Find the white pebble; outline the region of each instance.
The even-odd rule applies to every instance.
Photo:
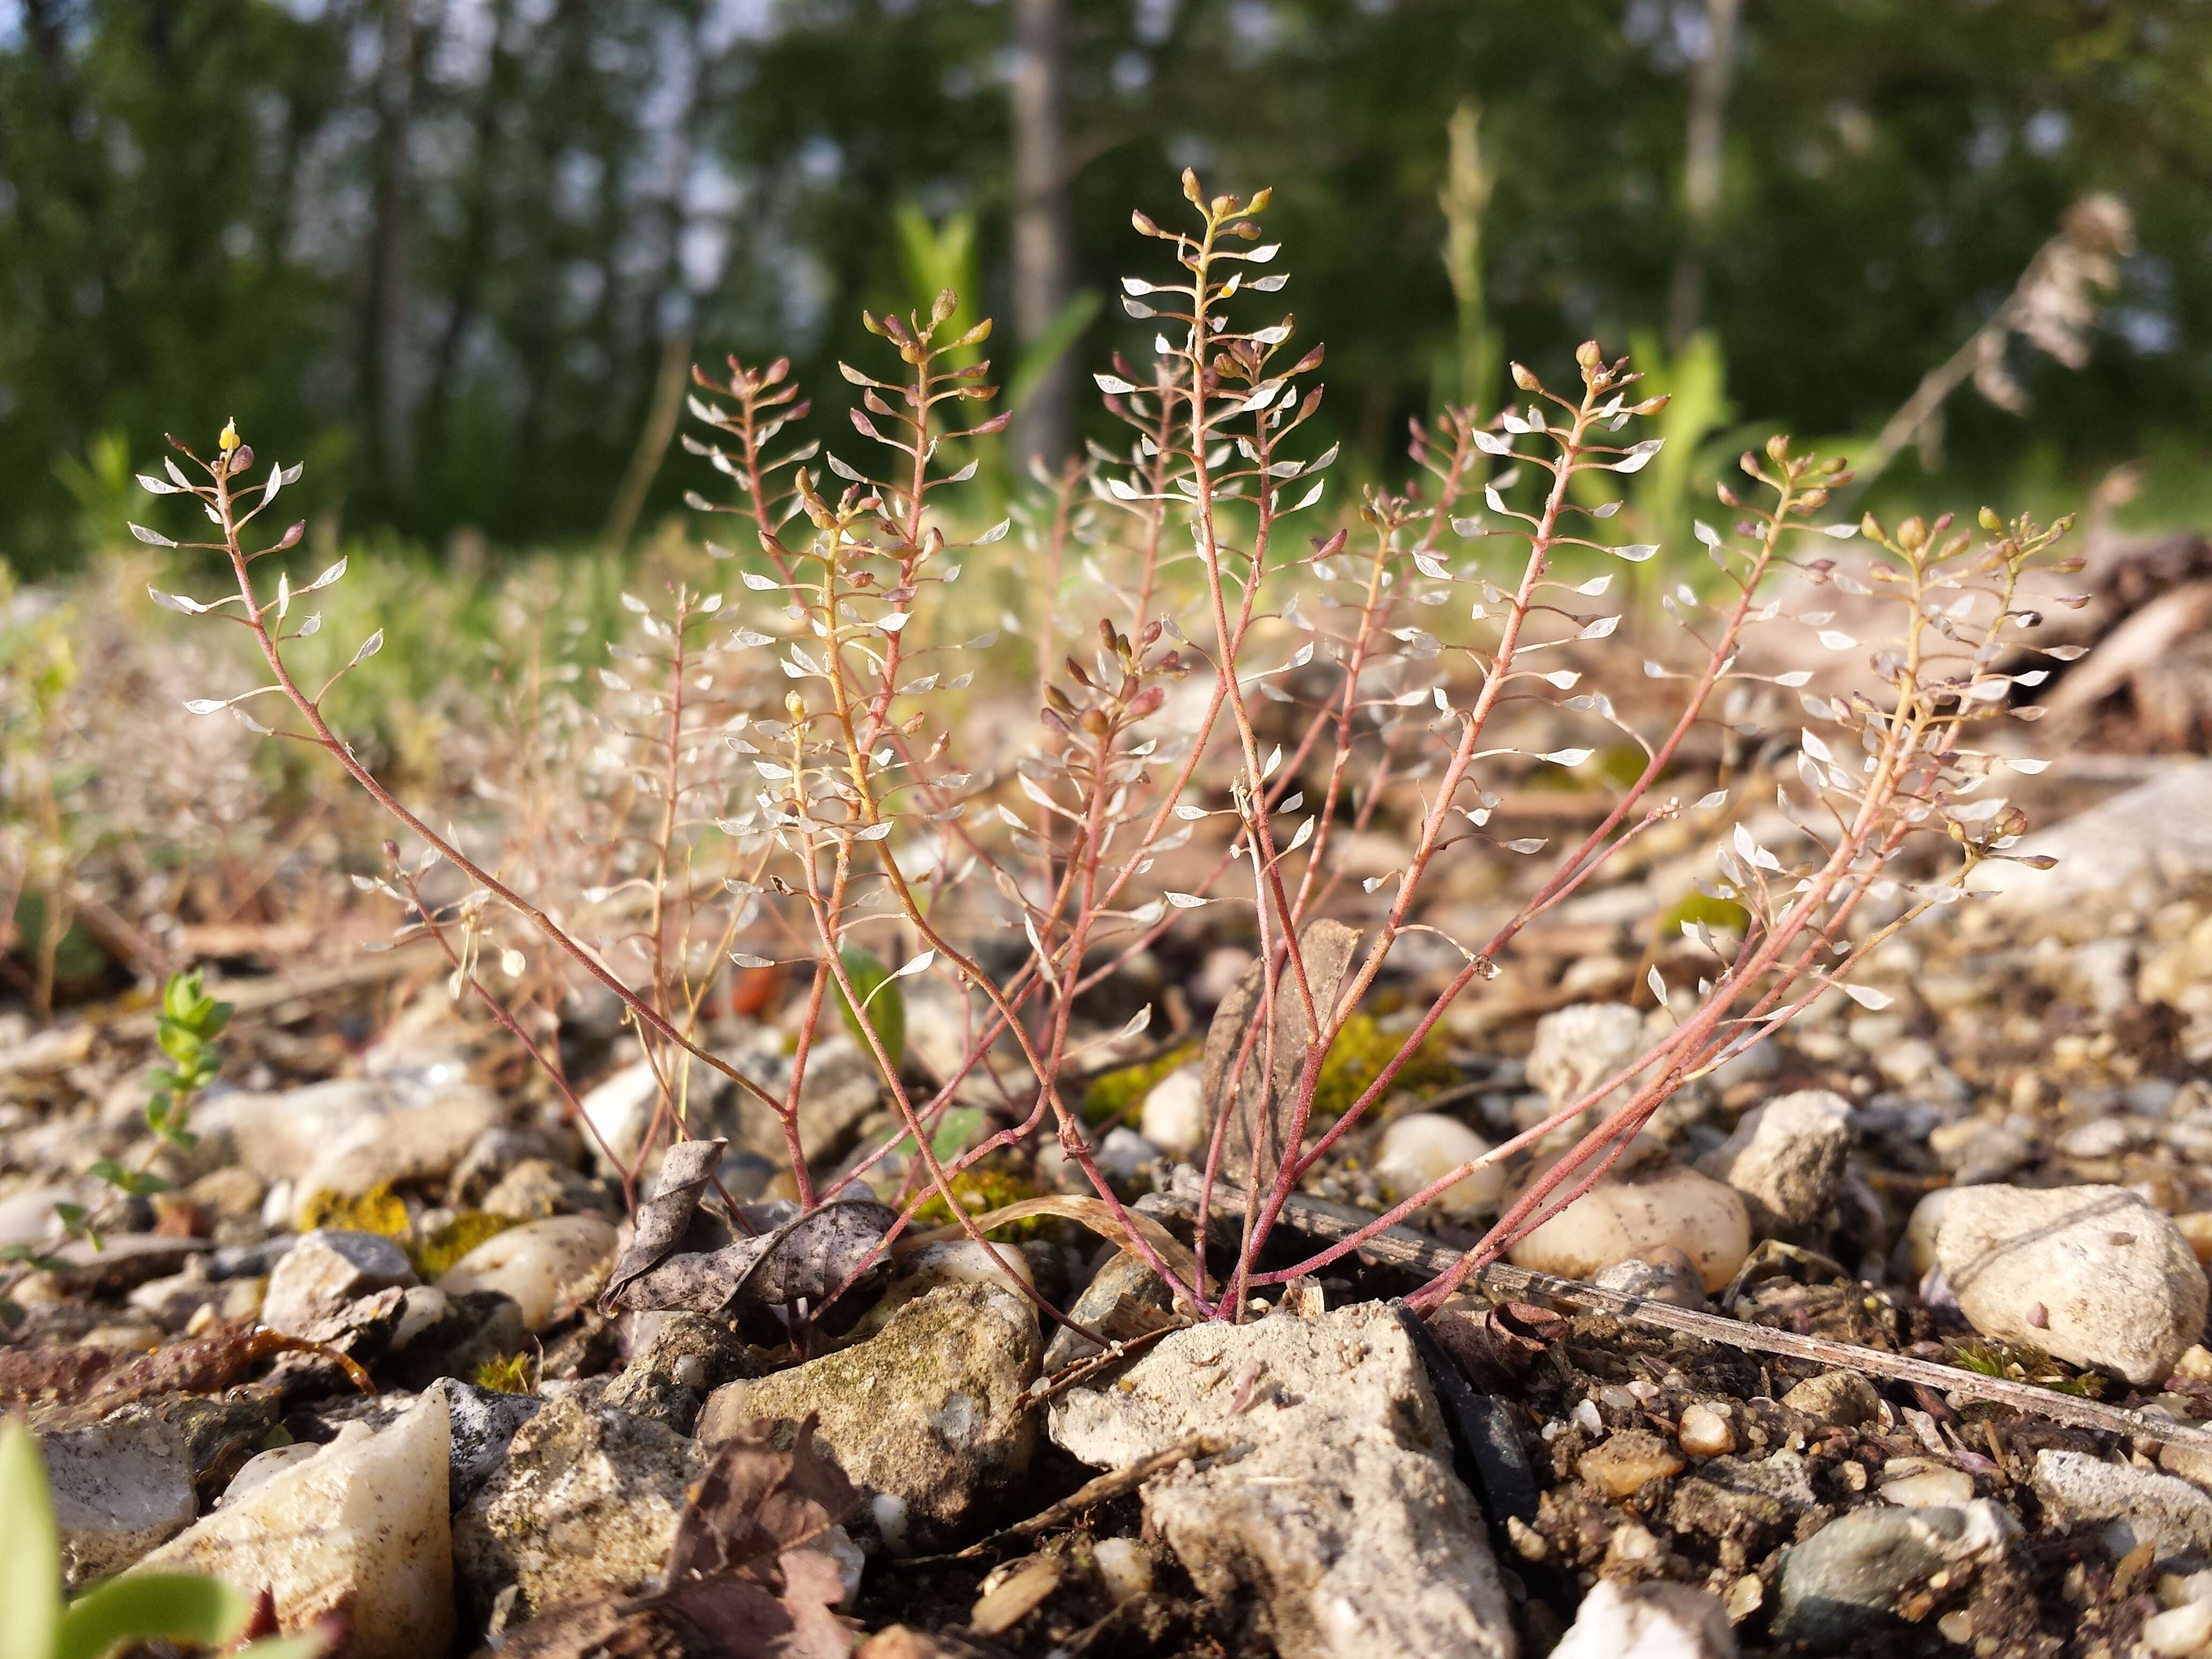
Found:
[[[1697,1456],[1719,1456],[1734,1451],[1738,1444],[1735,1431],[1729,1419],[1708,1405],[1694,1404],[1685,1409],[1679,1424],[1678,1440],[1683,1452]]]
[[[1969,1502],[1975,1497],[1972,1478],[1962,1470],[1931,1464],[1917,1468],[1883,1480],[1878,1492],[1885,1501],[1905,1507],[1954,1508]]]
[[[1110,1538],[1100,1540],[1094,1546],[1094,1559],[1108,1595],[1116,1604],[1150,1591],[1153,1580],[1152,1556],[1138,1540],[1127,1538]]]
[[[1147,1093],[1140,1111],[1140,1130],[1144,1139],[1171,1158],[1187,1159],[1194,1157],[1204,1146],[1206,1133],[1200,1069],[1188,1065],[1170,1073]]]
[[[2192,1601],[2152,1616],[2143,1623],[2141,1634],[2143,1644],[2152,1653],[2170,1659],[2198,1653],[2212,1642],[2212,1603]]]
[[[1374,1174],[1398,1199],[1409,1197],[1458,1166],[1492,1151],[1491,1143],[1457,1120],[1437,1113],[1415,1113],[1396,1119],[1384,1132],[1374,1162]],[[1502,1192],[1506,1175],[1500,1164],[1492,1164],[1474,1171],[1437,1195],[1431,1205],[1448,1214],[1468,1213],[1495,1205]]]

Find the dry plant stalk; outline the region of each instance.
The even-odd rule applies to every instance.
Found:
[[[1777,438],[1743,459],[1744,493],[1721,487],[1728,528],[1697,527],[1717,574],[1664,597],[1701,665],[1685,673],[1644,663],[1656,695],[1626,714],[1574,667],[1621,619],[1599,609],[1610,561],[1646,562],[1656,546],[1607,544],[1606,475],[1638,471],[1660,447],[1624,431],[1662,404],[1589,343],[1569,394],[1513,366],[1524,403],[1489,417],[1456,408],[1415,428],[1413,484],[1369,491],[1332,533],[1314,534],[1332,450],[1314,456],[1301,433],[1320,404],[1322,349],[1292,347],[1293,320],[1253,311],[1285,283],[1257,228],[1269,196],[1206,198],[1186,173],[1193,229],[1133,222],[1169,256],[1165,280],[1126,280],[1123,308],[1156,328],[1150,354],[1096,377],[1127,445],[1097,447],[1038,515],[1040,561],[1079,562],[1101,598],[1093,647],[1044,674],[1040,735],[1005,777],[968,770],[931,702],[969,683],[955,658],[996,641],[942,638],[950,584],[1012,525],[969,534],[942,498],[975,468],[951,462],[1006,422],[969,414],[994,395],[982,363],[956,367],[990,328],[939,337],[957,302],[949,292],[924,317],[866,319],[900,364],[888,379],[848,366],[854,430],[886,458],[879,467],[781,443],[805,410],[784,362],[698,380],[691,410],[715,434],[685,445],[736,483],[733,502],[690,501],[740,524],[755,544],[742,584],[781,609],[726,632],[721,596],[673,584],[672,609],[644,617],[649,689],[609,679],[645,715],[624,765],[650,776],[642,862],[602,865],[642,896],[635,970],[620,973],[542,902],[514,890],[392,796],[356,757],[284,663],[292,606],[343,571],[266,596],[254,564],[296,544],[297,526],[257,550],[243,538],[295,471],[248,486],[251,451],[228,429],[197,482],[174,464],[149,489],[192,494],[216,526],[235,590],[216,601],[156,598],[248,629],[272,678],[245,697],[191,705],[209,713],[274,692],[319,745],[428,849],[402,880],[419,926],[462,916],[455,983],[501,1006],[476,974],[488,914],[510,911],[621,1000],[665,1083],[664,1133],[684,1125],[684,1078],[702,1065],[732,1078],[781,1122],[801,1205],[816,1206],[797,1103],[831,996],[865,1010],[883,983],[856,983],[851,946],[889,936],[896,979],[936,975],[966,1009],[964,1052],[925,1090],[869,1018],[854,1021],[902,1126],[853,1172],[905,1151],[900,1227],[932,1193],[982,1243],[951,1183],[980,1160],[1048,1128],[1130,1244],[1200,1314],[1238,1318],[1255,1288],[1318,1271],[1472,1172],[1556,1133],[1620,1088],[1627,1097],[1510,1206],[1479,1246],[1417,1294],[1427,1308],[1601,1178],[1668,1095],[1777,1028],[1831,987],[1878,1007],[1849,975],[1898,927],[1960,894],[1978,863],[2011,857],[2022,816],[1987,787],[2008,763],[1963,745],[1972,726],[2012,713],[1998,668],[2039,619],[2013,605],[2016,580],[2066,529],[1981,515],[1985,540],[1948,526],[1814,523],[1848,473]],[[1688,813],[1714,826],[1715,896],[1742,907],[1742,938],[1685,924],[1712,963],[1693,989],[1650,979],[1674,1030],[1549,1118],[1304,1261],[1261,1269],[1289,1195],[1376,1105],[1450,1006],[1513,943],[1652,826]],[[1246,1222],[1218,1277],[1200,1246],[1179,1271],[1127,1220],[1067,1097],[1086,1052],[1138,1033],[1152,1010],[1113,1032],[1085,1018],[1083,998],[1191,911],[1249,906],[1259,948],[1256,998],[1212,1103],[1273,1114],[1280,1133],[1233,1170],[1222,1157],[1233,1111],[1218,1109],[1203,1181],[1243,1180]],[[1324,1059],[1422,915],[1424,887],[1456,860],[1543,855],[1544,840],[1500,835],[1501,788],[1539,767],[1583,767],[1607,744],[1632,744],[1638,762],[1601,817],[1486,939],[1450,941],[1460,963],[1355,1103],[1324,1128],[1314,1109]],[[1746,631],[1778,615],[1773,580],[1785,571],[1897,605],[1896,638],[1871,650],[1872,695],[1808,696],[1809,669],[1763,678],[1738,666]],[[810,971],[789,1086],[774,1096],[700,1044],[700,995],[724,958]],[[1662,788],[1717,702],[1730,740],[1796,766],[1778,795],[1794,832],[1765,846],[1719,789],[1688,804]],[[951,1158],[931,1145],[939,1115],[1010,1042],[1028,1070],[1011,1118]],[[1403,823],[1411,850],[1395,875],[1347,883],[1341,851],[1381,816]],[[1185,891],[1147,878],[1204,828],[1211,865]],[[472,884],[458,912],[428,906],[418,878],[441,860]],[[1942,872],[1907,882],[1893,867],[1915,839],[1948,849]],[[1358,929],[1358,949],[1313,957],[1323,921]],[[1863,534],[1873,556],[1855,573],[1821,550]],[[1766,731],[1790,693],[1805,714],[1794,743]],[[1012,972],[983,964],[1008,935],[1027,945]],[[789,683],[777,717],[757,711],[769,672]],[[1170,594],[1194,599],[1188,634],[1162,606]],[[1037,604],[1049,639],[1057,591]],[[1866,648],[1828,628],[1828,649]]]

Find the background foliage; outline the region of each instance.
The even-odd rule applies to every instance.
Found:
[[[27,572],[60,566],[116,534],[129,477],[168,427],[205,432],[231,416],[309,460],[307,487],[327,528],[520,544],[591,540],[622,489],[665,357],[790,350],[817,396],[842,398],[830,362],[857,356],[857,308],[910,301],[916,264],[900,216],[972,215],[982,308],[1004,313],[1012,181],[1007,0],[0,0],[0,553]],[[2025,419],[1961,394],[1944,434],[1942,491],[2075,495],[2108,465],[2147,459],[2159,511],[2195,514],[2212,357],[2212,7],[2174,0],[1747,0],[1736,33],[1705,306],[1734,415],[1827,437],[1869,434],[1994,308],[2071,199],[2109,189],[2134,210],[2138,239],[2084,373],[2022,354]],[[1684,118],[1707,9],[1695,0],[1062,0],[1078,286],[1105,294],[1132,258],[1126,204],[1168,213],[1183,163],[1222,189],[1279,185],[1278,227],[1297,253],[1299,324],[1331,348],[1331,421],[1362,465],[1380,465],[1411,415],[1461,379],[1453,290],[1443,261],[1448,119],[1473,100],[1491,191],[1480,234],[1486,323],[1540,371],[1557,372],[1577,339],[1659,331],[1683,238]],[[674,506],[695,468],[660,466],[641,523]],[[1074,348],[1094,368],[1130,324],[1107,313]]]

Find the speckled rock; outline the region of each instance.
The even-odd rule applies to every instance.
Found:
[[[706,1448],[661,1425],[567,1395],[549,1402],[514,1432],[505,1462],[453,1519],[454,1565],[477,1600],[486,1604],[507,1584],[518,1587],[521,1613],[535,1613],[570,1600],[627,1596],[657,1584],[690,1485],[703,1474],[710,1457]]]
[[[175,1428],[158,1417],[142,1416],[41,1435],[40,1445],[51,1486],[67,1583],[73,1590],[122,1571],[191,1526],[198,1513],[192,1466],[185,1440]]]
[[[1937,1264],[1964,1314],[1984,1336],[2038,1348],[2075,1364],[2111,1370],[2138,1387],[2162,1382],[2203,1330],[2209,1301],[2206,1275],[2177,1224],[2130,1188],[2103,1186],[2037,1189],[1985,1185],[1955,1191],[1941,1209],[1934,1246]]]
[[[1164,1281],[1142,1258],[1129,1251],[1120,1251],[1108,1260],[1084,1289],[1067,1314],[1074,1324],[1096,1332],[1110,1340],[1128,1340],[1173,1322],[1173,1297]],[[1080,1358],[1100,1351],[1097,1345],[1072,1328],[1056,1327],[1045,1352],[1042,1370],[1048,1375]]]
[[[1802,1643],[1816,1653],[1838,1653],[1898,1626],[1894,1610],[1906,1593],[1920,1589],[1939,1571],[1960,1583],[1976,1567],[2000,1558],[2020,1532],[2018,1522],[1994,1502],[1980,1500],[1956,1508],[1868,1507],[1840,1516],[1783,1556],[1774,1635],[1784,1640]]]
[[[1030,1307],[1010,1292],[988,1284],[942,1285],[901,1308],[878,1334],[853,1347],[760,1380],[729,1383],[712,1395],[697,1425],[702,1441],[718,1440],[751,1419],[821,1416],[817,1438],[869,1500],[864,1516],[892,1550],[931,1549],[969,1535],[1027,1470],[1034,1445],[1035,1419],[1023,1395],[1037,1370],[1042,1345]]]

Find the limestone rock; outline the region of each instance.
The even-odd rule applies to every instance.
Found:
[[[1580,1604],[1574,1624],[1552,1654],[1552,1659],[1734,1659],[1738,1650],[1727,1610],[1718,1597],[1686,1584],[1655,1582],[1628,1584],[1601,1578]]]
[[[1242,1327],[1202,1325],[1164,1337],[1111,1386],[1070,1390],[1050,1407],[1053,1438],[1087,1464],[1118,1470],[1202,1431],[1252,1445],[1243,1459],[1162,1474],[1144,1488],[1146,1519],[1210,1596],[1250,1586],[1265,1599],[1277,1647],[1285,1659],[1376,1659],[1376,1656],[1466,1656],[1510,1659],[1516,1648],[1502,1583],[1474,1501],[1452,1471],[1450,1443],[1420,1358],[1398,1318],[1385,1306],[1366,1303],[1310,1319],[1278,1314]]]
[[[1644,1049],[1644,1017],[1626,1003],[1583,1003],[1559,1009],[1539,1019],[1526,1068],[1529,1083],[1544,1092],[1556,1111],[1633,1061]],[[1625,1090],[1616,1090],[1595,1104],[1593,1110],[1602,1111],[1621,1103],[1627,1097]]]
[[[380,1432],[349,1424],[331,1444],[210,1515],[142,1562],[137,1571],[191,1571],[272,1591],[278,1623],[289,1631],[341,1610],[348,1623],[349,1659],[414,1659],[445,1652],[453,1635],[453,1562],[448,1507],[449,1417],[444,1397],[431,1394]]]
[[[2045,1190],[1985,1185],[1954,1191],[1942,1206],[1935,1243],[1936,1259],[1962,1311],[1979,1332],[2002,1341],[2036,1347],[2075,1364],[2111,1370],[2139,1387],[2162,1382],[2203,1330],[2209,1301],[2206,1275],[2178,1226],[2130,1188],[2088,1185]]]
[[[1760,1237],[1797,1238],[1822,1235],[1833,1223],[1852,1138],[1849,1103],[1829,1091],[1802,1091],[1778,1097],[1747,1112],[1724,1144],[1698,1161],[1698,1170],[1735,1189],[1745,1200],[1753,1230]]]
[[[2131,1466],[2111,1464],[2087,1453],[2045,1449],[2036,1453],[2031,1481],[2049,1516],[2069,1525],[2102,1524],[2107,1528],[2106,1542],[2115,1556],[2124,1555],[2142,1543],[2150,1543],[2156,1559],[2212,1552],[2212,1496],[2181,1478]]]
[[[550,1401],[515,1431],[504,1462],[453,1519],[454,1565],[474,1593],[486,1601],[509,1583],[518,1587],[521,1613],[534,1613],[569,1601],[628,1596],[657,1584],[691,1484],[702,1475],[710,1458],[706,1448],[660,1425],[571,1395]]]
[[[870,1500],[866,1512],[885,1544],[895,1550],[933,1548],[962,1535],[1026,1473],[1034,1444],[1034,1418],[1023,1395],[1037,1370],[1042,1345],[1032,1310],[1012,1293],[988,1284],[945,1285],[900,1309],[878,1334],[860,1344],[760,1380],[729,1383],[712,1395],[697,1425],[702,1441],[718,1440],[751,1419],[821,1416],[816,1439]]]

